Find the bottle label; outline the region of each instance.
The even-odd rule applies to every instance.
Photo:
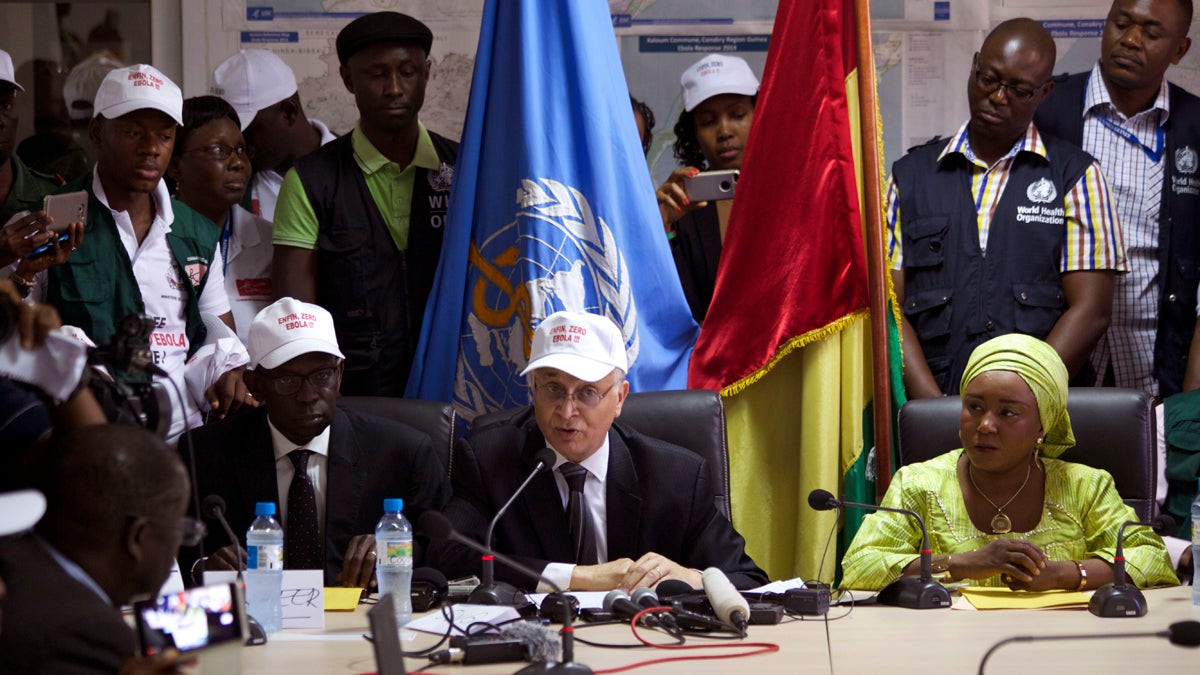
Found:
[[[248,545],[247,550],[247,562],[246,569],[265,571],[283,570],[283,547],[279,545]]]
[[[377,540],[377,555],[378,563],[382,565],[394,565],[408,567],[412,567],[413,563],[413,541],[385,540]]]

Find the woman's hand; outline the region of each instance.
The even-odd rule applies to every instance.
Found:
[[[1078,588],[1080,579],[1078,567],[1074,561],[1048,562],[1042,572],[1029,582],[1013,579],[1007,583],[1010,589],[1024,591],[1073,590]]]
[[[24,279],[31,280],[37,274],[52,267],[65,263],[71,254],[82,245],[84,236],[84,222],[76,222],[69,225],[65,232],[69,235],[68,239],[60,244],[58,240],[59,235],[55,235],[50,243],[50,249],[44,253],[32,259],[22,259],[16,269],[17,274]]]
[[[1000,573],[1006,579],[1011,578],[1010,586],[1014,583],[1030,584],[1044,572],[1049,561],[1045,553],[1038,547],[1028,542],[1014,539],[1000,538],[972,552],[953,556],[951,571],[955,579],[984,579]]]
[[[699,173],[699,169],[695,167],[683,167],[672,172],[668,178],[656,192],[657,199],[664,227],[667,232],[672,231],[672,225],[686,213],[707,206],[707,201],[692,203],[688,198],[684,185],[684,179],[693,177]]]

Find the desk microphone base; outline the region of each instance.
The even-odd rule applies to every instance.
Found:
[[[1101,587],[1094,592],[1088,606],[1090,612],[1094,615],[1104,618],[1133,618],[1147,615],[1148,608],[1144,594],[1135,587],[1127,585],[1117,587],[1110,583]]]
[[[524,592],[512,585],[504,582],[494,582],[490,584],[481,584],[472,590],[467,600],[469,604],[513,606],[522,606],[529,603],[528,598]]]
[[[949,593],[945,587],[933,580],[923,580],[918,577],[906,576],[901,576],[880,591],[876,598],[880,604],[912,609],[927,609],[948,608],[951,604]]]
[[[518,671],[514,675],[593,675],[593,670],[588,666],[575,662],[566,663],[556,662],[536,662]]]

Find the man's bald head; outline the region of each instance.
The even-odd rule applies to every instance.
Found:
[[[1030,77],[1039,82],[1047,80],[1051,76],[1056,59],[1056,44],[1051,36],[1041,23],[1029,18],[1016,18],[1002,22],[986,37],[980,50],[980,54],[990,50],[1001,52],[1021,52],[1029,59],[1034,59],[1045,64],[1044,72],[1029,73]]]

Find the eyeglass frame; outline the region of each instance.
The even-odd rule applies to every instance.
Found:
[[[231,146],[221,143],[210,144],[185,150],[184,153],[200,152],[204,152],[208,159],[220,162],[227,162],[236,154],[243,161],[250,161],[252,152],[249,146],[244,143],[237,146]]]
[[[569,391],[561,385],[555,382],[538,383],[534,381],[534,391],[536,397],[539,391],[546,389],[546,393],[553,397],[547,401],[556,407],[564,405],[569,400],[581,409],[595,409],[614,388],[618,384],[615,382],[603,392],[598,392],[594,387],[589,390],[587,385],[575,391]],[[596,401],[589,404],[576,396],[585,395],[590,392],[597,393]],[[558,389],[561,393],[556,395],[551,393],[550,388]]]
[[[262,378],[268,382],[276,394],[283,396],[291,396],[299,392],[305,382],[317,390],[324,390],[329,389],[341,364],[341,360],[336,365],[315,370],[305,375],[290,375],[272,376],[263,374]],[[287,387],[288,391],[281,388],[280,381],[291,379],[297,380],[296,388]],[[313,377],[325,372],[329,373],[329,381],[323,384],[314,381]]]
[[[1010,99],[1023,103],[1028,103],[1050,82],[1055,81],[1052,76],[1031,90],[1024,87],[1010,84],[988,74],[986,78],[996,81],[994,85],[990,87],[983,82],[982,67],[976,62],[973,80],[988,97],[1003,89],[1006,100]]]
[[[181,534],[180,546],[193,547],[197,546],[207,534],[207,527],[201,520],[185,515],[180,517],[179,521],[173,524],[163,519],[137,514],[128,514],[129,518],[135,519],[142,518],[150,523],[174,529]]]

